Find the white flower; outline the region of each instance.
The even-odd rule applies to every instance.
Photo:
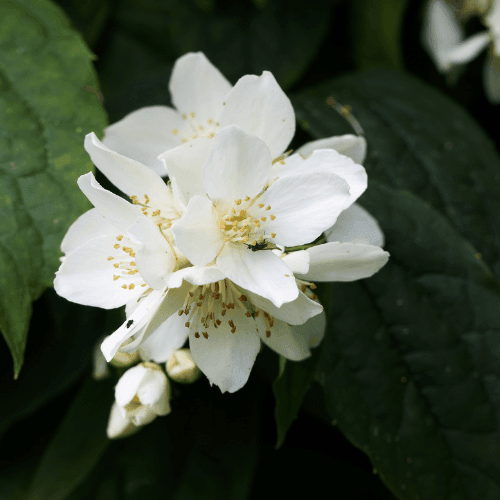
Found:
[[[202,373],[194,361],[189,349],[180,349],[173,352],[168,359],[166,363],[166,372],[171,379],[179,383],[192,383],[196,381]]]
[[[126,371],[119,380],[115,388],[115,401],[122,418],[127,420],[136,426],[141,426],[152,422],[159,414],[160,416],[167,415],[170,411],[169,398],[169,383],[167,377],[158,365],[149,362],[145,362],[135,366]]]
[[[280,88],[272,74],[265,70],[261,76],[249,75],[241,77],[233,88],[225,78],[208,60],[202,52],[186,54],[177,60],[174,66],[169,85],[172,101],[177,110],[166,106],[155,106],[143,108],[135,111],[105,130],[104,144],[123,155],[133,158],[150,167],[161,175],[166,175],[163,165],[157,160],[157,156],[168,150],[199,137],[212,138],[225,126],[235,124],[250,135],[255,135],[263,140],[268,146],[273,158],[279,156],[289,144],[295,132],[295,117],[290,101]]]
[[[461,9],[457,9],[444,0],[430,0],[425,15],[422,42],[433,58],[439,70],[444,73],[448,73],[456,66],[464,65],[473,59],[485,48],[490,45],[490,52],[484,68],[483,76],[485,89],[488,99],[493,103],[500,103],[500,0],[485,1],[469,0],[465,2]],[[480,16],[483,23],[487,29],[466,39],[460,21],[459,17],[468,17],[472,14]]]
[[[179,154],[180,147],[162,156],[179,188],[179,196],[188,202],[186,212],[173,228],[176,245],[195,266],[205,266],[213,261],[224,276],[243,288],[271,300],[278,307],[297,298],[297,290],[292,274],[286,265],[272,252],[261,250],[266,245],[296,246],[311,242],[333,225],[338,215],[353,202],[366,188],[366,174],[362,166],[330,149],[316,150],[307,159],[298,154],[274,162],[267,146],[259,139],[246,134],[235,125],[222,129],[208,148],[201,138],[191,143]]]

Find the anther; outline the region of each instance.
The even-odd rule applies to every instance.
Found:
[[[209,336],[207,332],[202,332],[202,336],[203,335],[205,339],[208,339]]]
[[[251,317],[251,313],[248,311],[244,314],[248,317]]]
[[[127,285],[122,285],[123,290],[124,289],[127,289]]]
[[[190,322],[186,322],[185,324],[185,328],[186,326],[187,328],[190,326]]]
[[[194,338],[199,338],[200,336],[199,332],[195,332],[194,336],[196,337]]]
[[[266,208],[266,210],[271,210],[271,206],[269,204]]]
[[[119,279],[120,276],[114,275],[113,274],[113,279],[115,282],[118,278]]]
[[[271,335],[271,331],[270,330],[266,330],[266,336],[268,339]]]
[[[274,215],[270,215],[271,220],[275,220],[276,218],[276,216]]]
[[[118,241],[121,241],[122,240],[124,236],[122,235],[120,235],[116,237],[117,242]]]
[[[136,263],[132,261],[131,263],[130,261],[130,266],[136,266]]]
[[[113,246],[115,249],[119,249],[120,247],[120,245],[119,244],[116,244]]]
[[[261,217],[261,221],[265,221],[268,219],[265,217]]]
[[[182,316],[184,312],[183,308],[182,310],[181,308],[178,312],[178,316]]]
[[[178,135],[179,132],[178,129],[173,129],[172,132],[173,135]]]
[[[311,289],[313,290],[317,288],[317,286],[313,283],[311,283],[310,286]]]
[[[131,290],[135,288],[135,286],[132,282],[132,284],[129,284],[128,289]]]
[[[262,204],[258,204],[259,209],[260,208],[263,208],[265,205],[261,203]]]
[[[248,202],[250,199],[250,197],[246,196],[244,201]]]
[[[115,258],[111,256],[106,259],[109,261],[110,261],[114,259]]]
[[[235,199],[235,204],[238,205],[240,205],[242,202],[242,200],[240,199],[236,200]]]
[[[231,329],[231,333],[234,334],[236,331],[236,327],[234,327]]]
[[[302,285],[301,289],[302,293],[305,293],[307,289],[306,285]]]
[[[247,301],[248,300],[246,296],[245,295],[241,295],[239,298],[239,300],[243,302],[243,301]]]
[[[276,233],[271,233],[271,237],[274,238],[276,237]]]
[[[218,318],[216,321],[216,323],[219,327],[221,323],[221,322]]]

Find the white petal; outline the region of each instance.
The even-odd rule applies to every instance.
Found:
[[[497,104],[500,103],[500,57],[495,57],[492,50],[490,54],[486,63],[484,67],[483,75],[483,79],[485,88],[485,92],[489,101],[493,104]]]
[[[278,177],[282,180],[285,176],[292,175],[309,175],[313,173],[331,172],[338,175],[348,183],[349,187],[350,196],[346,202],[345,208],[351,205],[367,188],[367,175],[363,166],[355,163],[351,158],[342,155],[332,149],[316,149],[310,155],[305,158],[299,154],[295,154],[284,160],[283,163],[278,162],[273,165],[273,170],[271,176],[272,180]]]
[[[89,133],[85,139],[85,148],[91,157],[92,161],[107,178],[124,193],[130,196],[138,196],[141,198],[146,194],[151,200],[155,207],[165,211],[170,211],[173,203],[171,192],[167,185],[159,175],[150,168],[140,163],[125,156],[123,156],[108,148],[96,137],[94,133]]]
[[[165,287],[164,277],[174,269],[176,262],[176,257],[173,249],[168,243],[158,227],[154,224],[152,220],[146,217],[142,217],[129,229],[129,234],[133,236],[142,243],[142,247],[137,253],[135,259],[139,273],[145,282],[151,287],[155,289],[161,289]]]
[[[104,130],[105,134],[102,143],[111,150],[115,151],[119,154],[132,159],[150,168],[160,176],[167,176],[164,165],[157,159],[158,155],[181,144],[181,137],[179,133],[176,134],[172,131],[181,129],[185,126],[179,112],[166,106],[151,106],[139,109],[127,115],[121,120],[111,125]]]
[[[422,43],[433,59],[441,72],[446,72],[451,69],[451,64],[448,57],[449,51],[461,43],[464,37],[462,29],[457,17],[455,9],[444,0],[430,0],[428,7],[424,15],[424,28],[422,34]]]
[[[225,277],[215,265],[209,266],[194,266],[188,267],[170,274],[165,279],[166,285],[170,288],[177,288],[181,286],[184,280],[194,285],[203,285],[216,282],[217,281],[225,279]]]
[[[143,216],[135,206],[116,195],[106,190],[96,181],[92,172],[87,173],[87,174],[80,176],[77,182],[81,190],[105,219],[109,223],[122,232],[126,233],[131,226],[135,223],[138,218]]]
[[[341,213],[333,227],[324,232],[328,242],[333,242],[338,241],[343,242],[360,243],[383,247],[384,245],[384,235],[377,221],[371,214],[358,204],[354,204]]]
[[[166,293],[162,294],[157,307],[151,309],[152,313],[149,314],[147,321],[143,321],[144,328],[138,329],[134,333],[134,340],[128,344],[120,347],[120,351],[127,352],[135,352],[150,336],[154,335],[157,330],[162,328],[165,321],[169,321],[169,318],[173,316],[178,317],[178,311],[183,308],[185,298],[191,287],[190,283],[184,283],[182,287],[166,290]]]
[[[309,257],[309,253],[304,250],[289,253],[283,256],[282,259],[294,274],[306,274],[309,269],[309,263],[310,259]]]
[[[209,119],[218,122],[224,99],[231,89],[231,85],[223,75],[210,62],[202,52],[185,54],[175,62],[169,85],[173,104],[182,113],[188,114],[194,112],[199,125],[205,125]]]
[[[107,431],[107,435],[109,439],[123,438],[131,435],[137,432],[141,428],[136,426],[127,418],[122,413],[121,407],[114,402],[112,406],[108,422]]]
[[[268,338],[266,331],[269,331],[269,327],[260,315],[257,320],[261,340],[272,349],[289,360],[298,361],[302,360],[310,356],[310,348],[318,345],[324,335],[326,324],[326,315],[322,312],[301,325],[291,326],[280,320],[275,320],[273,327],[271,329],[271,334]]]
[[[168,381],[164,372],[160,369],[156,369],[148,368],[148,371],[142,380],[137,392],[137,396],[142,404],[152,406],[154,405],[168,393]]]
[[[279,179],[271,185],[261,198],[263,204],[272,206],[269,213],[275,215],[275,220],[268,220],[265,225],[266,234],[276,233],[276,237],[267,240],[281,245],[290,246],[302,245],[314,241],[321,233],[334,224],[350,196],[348,183],[336,174],[328,172],[316,172],[309,175],[290,175]]]
[[[138,365],[127,370],[120,378],[115,388],[115,399],[118,405],[123,407],[130,403],[137,393],[141,383],[148,373],[148,369],[141,364]]]
[[[213,142],[213,146],[203,172],[203,180],[205,191],[213,201],[218,200],[226,200],[230,201],[244,198],[248,196],[252,198],[264,188],[268,179],[272,163],[271,155],[266,144],[256,137],[248,135],[237,126],[233,125],[222,129],[217,135]]]
[[[68,254],[75,250],[97,237],[108,235],[117,235],[117,231],[115,227],[108,223],[102,216],[97,209],[94,208],[81,215],[69,228],[61,243],[61,249],[63,253]]]
[[[478,33],[472,36],[448,52],[448,60],[453,64],[464,64],[469,62],[475,58],[491,41],[491,38],[489,32],[485,32],[481,33]]]
[[[113,280],[115,270],[112,265],[107,259],[114,251],[113,246],[116,242],[116,234],[108,236],[102,236],[93,240],[69,254],[64,260],[56,274],[54,282],[54,288],[59,295],[69,300],[80,304],[108,309],[119,307],[136,298],[142,293],[138,286],[132,290],[120,288],[124,282],[120,280]]]
[[[163,302],[164,292],[155,290],[147,296],[140,299],[139,304],[131,315],[114,333],[106,338],[101,345],[101,349],[105,357],[108,362],[112,359],[122,344],[128,339],[138,332],[154,318],[156,312]],[[121,349],[125,352],[131,352],[133,349],[132,343]]]
[[[172,230],[175,239],[176,245],[185,256],[196,266],[202,266],[207,264],[215,258],[224,243],[221,230],[216,225],[214,210],[212,202],[207,197],[195,196],[189,202],[186,212],[181,219],[173,225]]]
[[[170,177],[175,179],[179,197],[184,204],[188,203],[192,196],[196,195],[205,196],[206,194],[203,185],[203,168],[208,158],[213,142],[211,139],[201,138],[190,141],[176,148],[167,151],[157,158],[164,163]]]
[[[227,96],[220,120],[220,126],[224,127],[233,124],[237,125],[248,134],[257,136],[265,142],[269,149],[273,158],[277,157],[284,152],[294,136],[295,130],[295,116],[291,102],[282,90],[272,74],[265,70],[260,77],[253,75],[246,75],[239,80]]]
[[[191,353],[195,362],[211,383],[217,385],[223,393],[227,391],[232,393],[243,387],[247,380],[260,347],[260,343],[253,318],[247,318],[241,308],[237,307],[233,310],[229,310],[237,329],[235,333],[231,333],[231,328],[225,320],[217,329],[211,323],[208,328],[204,328],[208,335],[207,340],[202,334],[196,339],[192,328],[189,336]]]
[[[274,318],[284,321],[292,325],[302,324],[312,317],[323,312],[323,307],[319,303],[309,299],[306,295],[299,291],[299,295],[296,300],[284,304],[280,307],[276,307],[272,302],[252,292],[245,291],[242,293],[247,293],[252,304],[262,310],[268,313]]]
[[[166,362],[173,352],[182,347],[186,341],[188,336],[188,331],[181,322],[184,319],[176,314],[169,317],[140,345],[139,352],[142,359],[148,361],[152,360],[157,363],[161,363]]]
[[[297,299],[298,291],[293,274],[281,258],[269,251],[260,251],[254,252],[243,246],[225,245],[216,262],[217,266],[226,277],[241,287],[269,299],[278,307],[285,303]]]
[[[356,163],[362,165],[365,161],[367,145],[364,137],[351,134],[346,134],[346,135],[330,137],[309,142],[298,149],[295,153],[304,157],[311,155],[314,150],[323,149],[334,149],[339,153],[352,159]]]
[[[369,277],[379,271],[387,262],[389,257],[389,253],[376,246],[360,244],[334,242],[320,245],[307,249],[310,256],[310,266],[305,278],[311,281],[352,281]]]

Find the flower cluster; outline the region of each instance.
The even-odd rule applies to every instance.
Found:
[[[93,133],[86,136],[85,147],[95,165],[131,202],[104,189],[89,172],[77,182],[95,208],[82,215],[70,228],[62,243],[63,259],[54,283],[57,293],[71,301],[103,308],[126,306],[126,321],[100,345],[107,362],[121,354],[138,352],[143,362],[125,373],[116,388],[116,402],[111,418],[123,432],[169,411],[166,384],[154,364],[167,362],[188,340],[193,361],[220,391],[234,392],[245,385],[262,342],[289,360],[303,360],[323,338],[326,319],[314,290],[318,281],[350,281],[370,277],[388,261],[388,253],[380,248],[384,240],[375,220],[354,202],[367,188],[367,175],[362,165],[367,146],[363,138],[350,135],[311,142],[292,154],[286,150],[295,133],[295,117],[291,103],[270,73],[243,76],[233,88],[201,52],[180,57],[174,67],[169,86],[176,109],[160,106],[140,109],[107,129],[102,143]],[[168,175],[167,183],[160,177]]]
[[[435,62],[439,70],[444,73],[449,73],[456,68],[468,63],[487,47],[491,46],[489,52],[484,69],[484,85],[487,97],[494,104],[500,103],[500,0],[464,0],[460,2],[449,0],[429,0],[425,15],[422,39],[424,45]],[[473,35],[466,39],[462,25],[472,17],[479,17],[486,29]]]

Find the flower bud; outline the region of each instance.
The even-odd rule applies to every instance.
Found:
[[[116,367],[121,368],[125,368],[132,365],[136,363],[140,360],[139,353],[138,351],[134,352],[121,352],[119,349],[111,360],[110,364]],[[120,349],[130,343],[133,339],[127,339],[120,347]]]
[[[166,370],[169,377],[173,380],[180,383],[186,383],[186,384],[195,382],[200,376],[201,372],[191,356],[190,349],[180,349],[173,352],[168,359],[166,365]]]
[[[109,439],[124,438],[134,434],[139,431],[142,427],[135,426],[128,418],[124,417],[120,408],[115,401],[112,406],[108,422],[107,431],[107,435]]]
[[[158,365],[150,362],[144,362],[131,368],[124,373],[118,382],[115,388],[115,399],[122,417],[136,426],[146,425],[151,422],[159,415],[165,415],[170,412],[169,397],[169,385],[168,380],[165,374]]]

